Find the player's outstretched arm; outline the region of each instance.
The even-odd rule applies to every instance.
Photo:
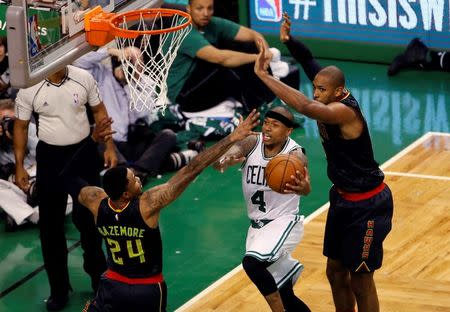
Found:
[[[213,164],[213,168],[223,173],[227,168],[239,163],[245,162],[246,157],[254,147],[257,141],[257,135],[251,135],[243,140],[238,142],[231,147],[222,157]]]
[[[258,46],[260,52],[256,60],[254,69],[256,74],[269,88],[273,93],[287,104],[300,113],[310,118],[330,124],[343,124],[350,121],[356,117],[355,113],[352,109],[341,103],[337,102],[326,105],[320,102],[310,99],[298,90],[291,87],[270,75],[267,70],[271,59],[265,58],[265,46],[259,41]]]
[[[252,130],[259,122],[259,113],[253,110],[246,119],[242,121],[242,117],[240,123],[232,133],[201,153],[195,157],[184,167],[180,170],[167,182],[161,185],[152,188],[143,194],[140,201],[144,206],[144,220],[149,220],[153,217],[159,215],[159,211],[176,199],[197,176],[207,167],[211,164],[234,144],[239,141],[244,139],[250,135],[255,134]]]

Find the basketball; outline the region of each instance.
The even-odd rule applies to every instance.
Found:
[[[295,155],[289,154],[280,154],[271,159],[267,165],[265,171],[265,175],[268,186],[274,191],[279,193],[283,193],[285,186],[285,184],[291,182],[291,175],[295,176],[297,170],[303,174],[305,173],[304,166],[303,162]]]

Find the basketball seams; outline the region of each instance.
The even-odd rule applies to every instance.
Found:
[[[278,188],[278,192],[282,192],[284,188],[285,180],[285,176],[287,167],[289,162],[290,154],[288,154],[288,159],[282,161],[279,163],[284,162],[284,165],[282,178],[280,182],[280,184]]]

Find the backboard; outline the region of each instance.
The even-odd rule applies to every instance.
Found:
[[[96,48],[86,43],[84,28],[84,14],[91,8],[100,5],[105,12],[116,12],[116,13],[145,8],[158,7],[162,4],[163,0],[42,0],[38,1],[32,0],[13,0],[6,13],[8,45],[8,52],[11,80],[11,85],[17,88],[23,88],[31,86],[46,78],[47,76],[69,64],[84,54]]]

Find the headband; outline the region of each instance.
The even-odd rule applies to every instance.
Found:
[[[275,119],[279,121],[289,128],[293,128],[293,122],[289,119],[281,114],[272,110],[270,110],[265,114],[265,118],[270,118]]]

